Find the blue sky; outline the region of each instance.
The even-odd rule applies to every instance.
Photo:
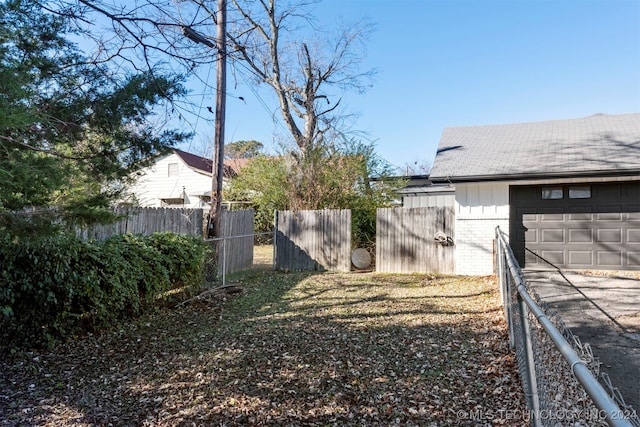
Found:
[[[366,17],[377,26],[367,43],[367,57],[362,69],[378,69],[371,89],[364,94],[347,94],[342,100],[346,112],[357,114],[353,129],[365,132],[375,144],[377,153],[395,166],[402,167],[408,163],[432,163],[443,127],[524,122],[582,117],[598,113],[618,114],[640,112],[640,0],[568,0],[508,1],[462,0],[458,1],[402,0],[326,0],[314,7],[314,12],[322,25],[331,28],[340,20],[353,21]],[[263,142],[267,148],[275,148],[274,139],[285,130],[276,109],[277,104],[267,91],[257,92],[260,98],[244,83],[241,76],[230,75],[228,82],[229,97],[227,107],[226,142],[254,139]],[[213,133],[212,128],[200,123],[197,137],[186,149],[193,150]],[[203,105],[214,105],[212,97],[204,99]],[[213,69],[210,81],[216,77]],[[233,96],[243,96],[244,102]]]

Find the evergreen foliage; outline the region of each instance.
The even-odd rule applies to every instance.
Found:
[[[201,239],[169,233],[158,233],[145,237],[130,234],[114,236],[103,242],[85,242],[65,233],[38,239],[12,239],[7,235],[0,236],[0,281],[4,284],[0,288],[0,339],[5,345],[28,346],[51,346],[63,339],[88,331],[100,330],[119,320],[136,316],[166,300],[161,298],[168,290],[180,288],[182,295],[189,295],[200,289],[204,282],[203,273],[208,248]]]
[[[30,230],[31,234],[47,233],[65,223],[81,223],[102,222],[109,219],[109,204],[118,198],[128,177],[155,154],[164,150],[189,136],[173,130],[158,131],[151,126],[150,121],[159,105],[170,103],[186,93],[179,76],[164,75],[157,70],[125,75],[119,74],[105,65],[92,63],[66,38],[71,29],[64,18],[46,12],[36,2],[29,0],[10,0],[0,3],[0,177],[6,184],[0,187],[0,231],[22,234]]]
[[[253,158],[259,156],[262,152],[264,146],[261,142],[253,140],[246,141],[242,140],[225,144],[224,150],[225,154],[225,158],[229,159],[246,158]]]

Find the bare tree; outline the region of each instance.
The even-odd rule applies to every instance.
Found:
[[[406,162],[402,168],[402,174],[406,176],[429,175],[432,165],[430,161],[425,159],[418,159],[411,162]]]
[[[301,2],[286,9],[279,10],[275,0],[260,0],[255,2],[232,1],[239,18],[229,36],[234,50],[254,74],[257,83],[266,84],[272,88],[277,97],[284,122],[303,157],[324,141],[325,134],[336,123],[331,115],[341,103],[341,97],[328,92],[333,89],[364,91],[372,72],[361,72],[359,66],[364,58],[364,41],[371,28],[367,23],[360,23],[341,30],[334,39],[320,42],[319,31],[302,34],[292,25],[297,20],[313,28],[314,24],[305,11],[310,3]]]
[[[336,127],[335,115],[345,91],[363,92],[367,89],[373,72],[360,69],[365,53],[365,41],[373,26],[364,21],[346,26],[331,36],[317,25],[310,12],[316,1],[301,1],[291,4],[274,0],[231,0],[228,13],[227,56],[239,74],[250,73],[254,84],[270,86],[276,96],[283,121],[302,158],[318,144],[328,143],[328,136]],[[42,7],[72,17],[82,31],[97,44],[97,61],[117,62],[126,67],[156,69],[161,64],[181,67],[181,71],[201,80],[199,68],[216,62],[216,11],[209,0],[142,0],[116,3],[104,0],[51,0],[43,1]],[[98,32],[98,22],[106,23]]]

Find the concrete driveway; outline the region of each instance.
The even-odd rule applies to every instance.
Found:
[[[627,404],[633,406],[640,415],[640,281],[637,275],[623,273],[593,274],[578,272],[561,272],[557,270],[544,270],[526,269],[525,274],[526,280],[562,319],[575,335],[584,343],[590,343],[594,354],[602,363],[601,370],[609,374],[613,385],[619,389]]]

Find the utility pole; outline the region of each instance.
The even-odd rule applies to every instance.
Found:
[[[224,151],[226,96],[226,0],[218,0],[217,23],[217,82],[214,147],[212,171],[212,196],[208,232],[208,237],[213,238],[221,237],[221,212],[222,192],[224,172]]]
[[[207,232],[207,238],[214,238],[221,237],[220,224],[223,180],[224,176],[224,141],[226,98],[226,0],[218,0],[217,22],[217,39],[215,45],[205,37],[194,30],[190,26],[182,25],[181,29],[184,36],[196,43],[203,44],[211,48],[217,48],[217,75],[216,98],[214,149],[212,160],[212,195]]]

